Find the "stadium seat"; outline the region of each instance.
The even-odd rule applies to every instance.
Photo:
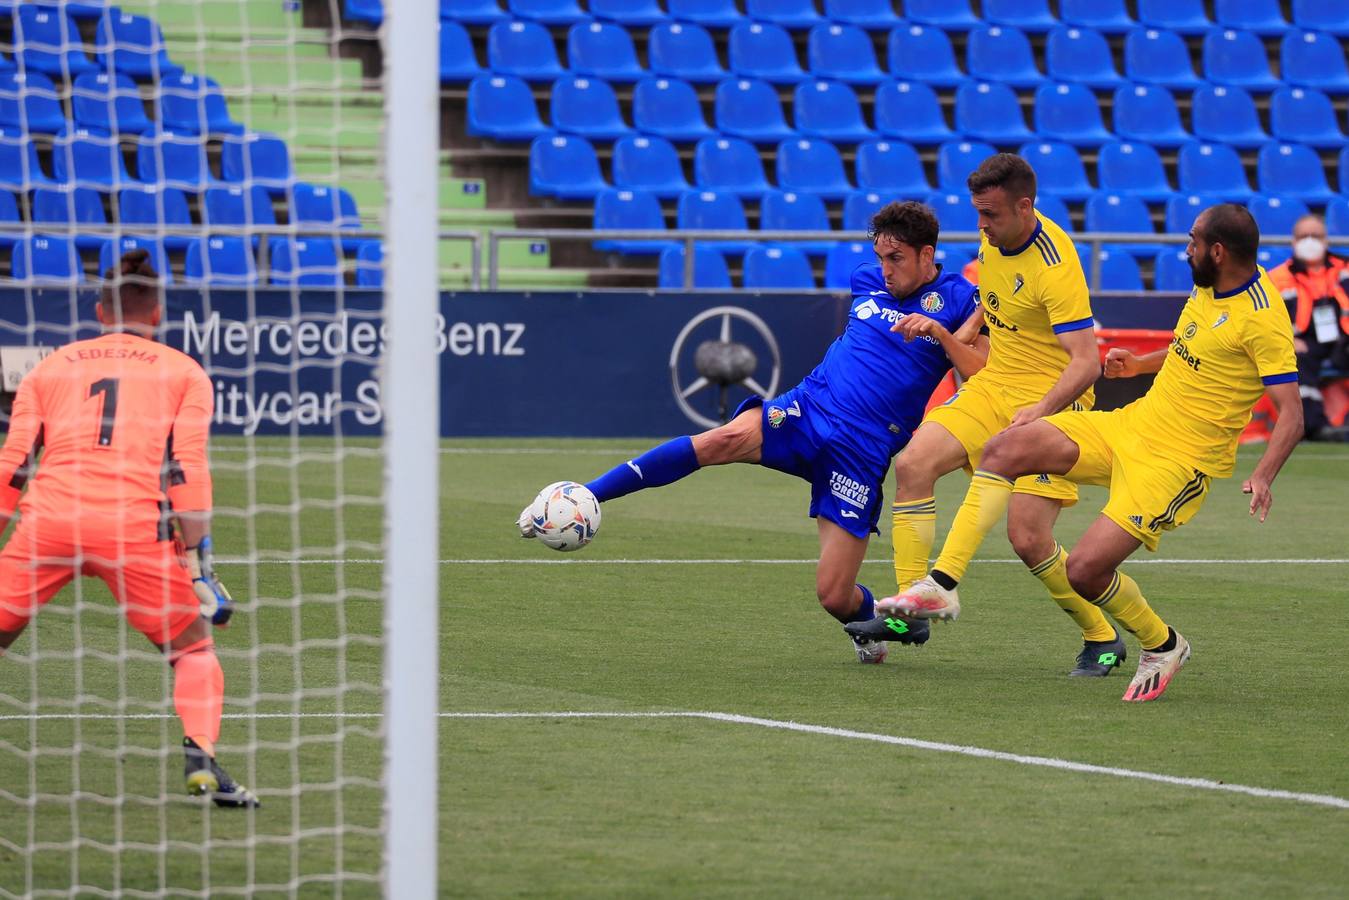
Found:
[[[1008,86],[1020,88],[1034,87],[1044,81],[1044,77],[1036,66],[1030,44],[1024,33],[1015,28],[999,26],[982,26],[970,30],[967,43],[966,69],[971,77],[978,80],[1001,83]]]
[[[1112,89],[1121,85],[1123,80],[1115,69],[1109,46],[1103,36],[1098,32],[1088,28],[1072,27],[1057,27],[1049,33],[1046,45],[1046,64],[1047,76],[1052,80],[1084,84],[1093,88]]]
[[[1035,199],[1035,208],[1042,216],[1051,220],[1067,231],[1071,231],[1071,216],[1068,208],[1063,199],[1056,195],[1037,189],[1037,195]]]
[[[714,112],[716,128],[722,133],[759,143],[770,144],[784,140],[796,133],[786,122],[776,90],[766,82],[757,79],[729,78],[719,84],[715,93]]]
[[[158,100],[159,109],[158,120],[161,127],[171,130],[199,134],[242,134],[245,130],[244,126],[232,120],[220,85],[209,77],[182,72],[165,76],[161,82]]]
[[[0,189],[25,193],[36,187],[55,186],[41,166],[34,141],[30,136],[14,126],[2,126],[0,130]]]
[[[830,221],[824,202],[818,195],[791,191],[768,191],[761,199],[759,228],[765,231],[830,231]],[[790,245],[810,255],[824,256],[835,241],[791,241]]]
[[[615,187],[647,191],[660,198],[675,198],[692,188],[686,179],[677,153],[671,143],[664,138],[651,136],[626,136],[616,141],[613,147],[612,172]]]
[[[937,164],[937,175],[938,191],[948,193],[967,192],[966,180],[982,161],[997,152],[993,146],[982,142],[961,141],[942,144],[938,149]]]
[[[55,134],[64,128],[67,122],[55,87],[50,78],[38,71],[0,71],[0,127],[14,126],[33,133]]]
[[[927,197],[925,203],[933,209],[938,219],[942,235],[940,239],[939,249],[945,249],[948,253],[972,255],[978,251],[978,241],[968,242],[958,242],[951,240],[949,236],[954,233],[978,232],[978,215],[970,202],[968,191],[962,183],[960,192],[937,192]]]
[[[66,226],[91,225],[97,227],[107,226],[108,222],[100,193],[92,189],[61,185],[54,188],[39,188],[33,191],[31,202],[31,216],[35,226],[44,224]],[[75,243],[79,248],[97,250],[106,237],[76,234]]]
[[[1114,141],[1102,145],[1098,155],[1098,179],[1102,190],[1139,197],[1146,201],[1164,202],[1174,191],[1167,179],[1160,156],[1150,144],[1124,141]]]
[[[119,143],[114,136],[106,132],[82,128],[68,127],[54,138],[52,150],[53,174],[57,182],[104,191],[115,191],[133,181],[126,169]]]
[[[781,189],[818,194],[828,199],[840,200],[856,188],[848,181],[839,151],[828,141],[804,139],[783,140],[778,146],[776,158],[777,184]]]
[[[1059,25],[1058,21],[1050,10],[1048,0],[982,0],[983,18],[991,24],[1018,28],[1029,33],[1045,32]]]
[[[916,81],[940,87],[953,87],[962,83],[968,78],[957,65],[952,44],[946,33],[939,28],[912,24],[892,28],[887,43],[887,65],[892,76],[907,81]]]
[[[743,269],[743,287],[747,289],[814,289],[816,285],[810,263],[802,251],[792,246],[756,246],[745,254]]]
[[[1270,71],[1267,54],[1261,39],[1250,32],[1233,29],[1215,29],[1205,36],[1202,50],[1203,70],[1206,80],[1222,85],[1240,87],[1252,92],[1272,91],[1282,84]]]
[[[1206,86],[1196,90],[1192,96],[1192,120],[1195,137],[1205,141],[1231,144],[1239,148],[1257,147],[1267,142],[1269,137],[1261,126],[1252,97],[1243,89],[1238,87]]]
[[[702,189],[736,194],[742,196],[760,194],[770,188],[764,173],[763,164],[755,148],[746,141],[737,138],[720,137],[701,140],[695,147],[694,160],[695,183]]]
[[[1167,199],[1165,206],[1165,232],[1169,234],[1187,234],[1198,214],[1214,203],[1214,198],[1206,195],[1192,194],[1179,194]]]
[[[816,137],[843,144],[854,144],[876,137],[876,133],[865,122],[856,93],[845,83],[820,80],[801,84],[795,89],[793,106],[796,130],[809,137]]]
[[[490,25],[509,18],[508,14],[501,8],[497,0],[439,0],[440,19],[450,19],[468,25]]]
[[[1115,92],[1113,100],[1113,122],[1116,133],[1120,138],[1149,143],[1159,147],[1174,147],[1193,138],[1183,127],[1177,105],[1171,91],[1164,87],[1134,84],[1122,86]]]
[[[137,158],[137,178],[148,184],[159,184],[197,193],[217,182],[210,170],[203,136],[160,130],[144,132],[138,143]]]
[[[948,125],[936,94],[926,83],[913,81],[888,81],[878,87],[874,96],[874,110],[877,131],[886,136],[898,138],[917,145],[933,145],[952,140],[956,135]]]
[[[12,251],[14,244],[21,239],[21,233],[24,227],[24,221],[19,209],[15,195],[7,190],[0,190],[0,250],[7,253]]]
[[[1309,213],[1308,203],[1299,198],[1262,195],[1256,195],[1247,205],[1262,235],[1291,235],[1296,221]]]
[[[824,18],[857,26],[869,30],[888,30],[897,24],[898,18],[891,0],[824,0],[823,6]]]
[[[355,282],[358,287],[375,288],[382,288],[384,283],[384,258],[382,241],[371,240],[363,243],[356,254]]]
[[[1096,190],[1089,182],[1081,156],[1075,148],[1065,142],[1029,142],[1019,149],[1019,154],[1031,164],[1036,174],[1038,192],[1051,194],[1068,200],[1079,201],[1084,200]]]
[[[1078,146],[1095,146],[1112,139],[1113,135],[1105,129],[1101,116],[1100,105],[1092,91],[1082,84],[1043,84],[1035,93],[1035,131],[1043,138],[1062,141]]]
[[[348,21],[357,21],[376,27],[383,23],[383,5],[382,0],[343,0],[343,18]]]
[[[1189,50],[1181,36],[1173,31],[1150,27],[1134,29],[1126,35],[1124,43],[1124,75],[1130,81],[1163,87],[1173,90],[1191,90],[1203,84],[1194,71]]]
[[[1336,4],[1322,0],[1292,0],[1292,23],[1299,28],[1322,32],[1340,37],[1349,37],[1349,19],[1344,14],[1344,10]]]
[[[922,25],[933,26],[949,32],[967,31],[981,24],[980,20],[971,10],[969,0],[905,0],[904,6],[905,18]]]
[[[102,69],[133,78],[155,80],[180,72],[182,67],[171,61],[165,48],[163,32],[158,23],[152,19],[110,7],[108,14],[99,19],[96,28],[96,47]]]
[[[881,140],[864,143],[857,147],[855,164],[858,186],[861,190],[882,192],[895,197],[910,198],[919,198],[931,193],[932,188],[928,181],[919,155],[913,146],[902,142]]]
[[[467,82],[483,74],[483,70],[468,32],[460,23],[445,18],[438,21],[439,35],[439,79],[442,84],[450,83]]]
[[[223,185],[206,189],[202,196],[201,209],[202,226],[206,229],[219,227],[244,228],[255,226],[271,227],[277,225],[272,199],[265,189],[259,186]],[[259,244],[259,238],[255,235],[252,242],[255,247]],[[292,211],[292,219],[297,218]]]
[[[106,72],[87,72],[77,77],[72,85],[72,106],[74,122],[78,126],[106,131],[111,133],[140,134],[153,126],[146,114],[136,84],[130,77],[120,74],[110,75]]]
[[[224,181],[262,185],[273,195],[284,194],[290,189],[293,177],[288,148],[283,140],[275,135],[261,132],[249,132],[243,135],[229,136],[222,142],[221,157],[222,177]]]
[[[720,63],[711,37],[705,29],[695,24],[675,22],[664,22],[650,29],[648,41],[649,68],[654,75],[679,78],[692,83],[717,83],[727,77],[727,73]]]
[[[342,254],[338,243],[330,238],[313,236],[289,237],[273,235],[267,238],[269,268],[269,282],[274,285],[285,286],[336,287],[344,283],[341,265]]]
[[[551,118],[554,128],[560,131],[580,135],[593,140],[613,140],[630,134],[632,130],[622,118],[615,92],[604,80],[573,76],[564,76],[555,82],[551,94]]]
[[[595,199],[593,218],[593,228],[597,230],[664,230],[666,226],[659,202],[655,196],[646,192],[610,189],[600,192]],[[671,241],[622,239],[595,240],[594,247],[598,251],[638,255],[657,255],[667,247],[674,246]]]
[[[194,226],[186,197],[180,189],[151,184],[124,187],[118,194],[117,202],[119,223],[125,227],[146,226],[146,230],[158,233],[162,228],[192,229]],[[192,238],[185,234],[165,234],[162,241],[165,247],[176,252],[185,250]]]
[[[99,273],[103,276],[117,267],[118,262],[125,253],[143,249],[149,253],[149,261],[164,285],[171,285],[173,281],[172,272],[164,244],[152,236],[123,235],[117,238],[105,240],[99,254]]]
[[[1184,35],[1201,35],[1207,33],[1214,25],[1205,12],[1204,0],[1137,0],[1137,12],[1139,23],[1148,28],[1166,29]]]
[[[1122,252],[1112,252],[1108,249],[1102,249],[1099,255],[1099,283],[1093,284],[1093,270],[1092,247],[1084,244],[1078,248],[1079,258],[1090,289],[1094,291],[1143,291],[1144,287],[1138,264],[1129,254]]]
[[[767,22],[789,29],[808,29],[820,23],[821,17],[815,6],[814,0],[745,0],[745,16],[751,20]]]
[[[609,187],[602,176],[595,150],[589,141],[583,137],[558,134],[549,134],[535,138],[530,147],[529,182],[530,194],[536,196],[552,196],[567,200],[588,200]]]
[[[1347,147],[1339,153],[1338,162],[1339,185],[1341,194],[1349,195],[1349,147]]]
[[[685,81],[673,78],[646,77],[635,85],[633,96],[633,116],[635,129],[640,132],[657,135],[676,142],[700,140],[716,133],[707,125],[695,90]]]
[[[482,136],[504,141],[527,141],[546,133],[548,129],[539,118],[537,107],[529,87],[520,79],[510,76],[493,75],[477,77],[470,82],[467,99],[466,129],[470,135]]]
[[[1340,95],[1349,93],[1349,68],[1346,63],[1344,51],[1339,41],[1326,34],[1310,31],[1294,31],[1285,35],[1280,44],[1280,74],[1284,81],[1293,85],[1318,89],[1330,94]]]
[[[1334,195],[1326,180],[1324,169],[1316,152],[1306,145],[1291,143],[1270,143],[1261,147],[1257,155],[1257,182],[1262,193],[1288,198],[1295,197],[1317,205],[1328,202]]]
[[[1342,238],[1349,235],[1349,197],[1339,196],[1330,201],[1327,205],[1325,213],[1325,223],[1328,235],[1331,239],[1331,252],[1342,257],[1346,255],[1346,248],[1344,244],[1333,239],[1337,237]]]
[[[517,18],[530,20],[551,26],[567,26],[588,20],[587,14],[582,11],[575,0],[507,0],[507,9],[509,14]]]
[[[1225,144],[1214,144],[1192,141],[1180,146],[1177,164],[1179,189],[1182,193],[1204,195],[1230,202],[1245,202],[1252,194],[1244,167],[1236,150]]]
[[[825,288],[833,290],[850,290],[852,273],[858,265],[875,262],[874,250],[870,242],[850,241],[835,244],[826,256],[825,271]]]
[[[1319,148],[1337,148],[1345,145],[1345,134],[1340,130],[1332,103],[1324,93],[1316,89],[1284,87],[1278,90],[1271,96],[1270,117],[1272,135],[1276,140],[1300,143]]]
[[[74,243],[66,238],[53,235],[35,234],[15,243],[12,253],[11,271],[13,279],[76,284],[83,279],[82,267]]]
[[[809,77],[800,65],[793,42],[785,29],[769,23],[755,22],[742,22],[730,30],[728,41],[728,61],[731,72],[743,78],[754,78],[781,84],[795,84]]]
[[[1159,251],[1154,260],[1154,290],[1181,293],[1188,293],[1193,286],[1193,272],[1188,261],[1188,254],[1185,248],[1170,247]]]
[[[744,18],[737,9],[734,0],[666,0],[669,18],[687,22],[692,22],[707,27],[730,28],[742,22]]]
[[[1134,233],[1145,234],[1153,233],[1154,229],[1148,209],[1143,200],[1135,196],[1117,194],[1104,191],[1099,191],[1087,200],[1085,207],[1085,231],[1092,232]],[[1156,243],[1112,243],[1107,247],[1135,255],[1154,256],[1160,248]]]
[[[90,19],[96,19],[108,12],[110,0],[35,0],[36,5],[62,8],[73,20]],[[5,0],[5,3],[0,3],[0,9],[4,8],[5,4],[18,5],[14,0]]]
[[[1290,28],[1289,22],[1284,18],[1279,0],[1214,0],[1214,18],[1217,25],[1222,28],[1240,29],[1264,36],[1280,36]]]
[[[812,27],[807,39],[807,53],[808,67],[815,76],[856,84],[876,85],[887,76],[878,66],[871,37],[862,29],[856,26],[830,22]]]
[[[873,190],[860,190],[851,194],[844,200],[842,220],[842,226],[845,231],[865,233],[869,231],[870,222],[875,213],[893,199],[898,199],[894,195],[881,193]]]
[[[694,246],[694,266],[692,287],[696,289],[732,289],[732,283],[725,257],[714,247],[699,244]],[[685,247],[667,247],[660,255],[658,275],[658,287],[662,289],[685,289]]]
[[[676,205],[676,227],[681,230],[749,231],[749,227],[741,200],[734,193],[693,190],[681,195]],[[721,253],[741,254],[757,244],[754,240],[699,241],[697,245],[712,248]]]
[[[529,82],[552,82],[563,74],[552,36],[545,26],[536,22],[516,21],[503,21],[491,26],[487,38],[488,67],[494,74],[513,76]]]
[[[980,82],[970,82],[957,89],[955,96],[955,129],[958,133],[980,140],[1003,145],[1021,143],[1034,136],[1026,126],[1018,98],[1013,90],[1004,84]]]
[[[38,72],[68,80],[84,72],[97,70],[97,66],[84,52],[79,28],[62,9],[30,3],[19,5],[13,20],[13,41],[16,57],[22,70],[29,72]]]
[[[1060,19],[1064,24],[1081,28],[1091,28],[1103,34],[1118,34],[1126,32],[1133,28],[1136,24],[1126,8],[1125,0],[1059,0]]]
[[[341,187],[303,182],[297,182],[292,189],[289,206],[289,222],[303,230],[329,234],[338,232],[345,249],[356,250],[364,241],[363,237],[351,234],[362,228],[358,206],[349,191]]]
[[[652,26],[666,21],[666,13],[660,6],[658,0],[590,0],[588,5],[590,13],[597,18],[618,23],[625,26]]]
[[[255,285],[259,282],[255,260],[246,240],[239,237],[209,236],[196,239],[187,248],[184,270],[184,281],[195,284],[242,287]]]
[[[573,73],[620,83],[634,82],[643,77],[645,73],[638,61],[632,40],[626,28],[614,24],[591,21],[573,25],[568,33],[568,55],[569,67]]]

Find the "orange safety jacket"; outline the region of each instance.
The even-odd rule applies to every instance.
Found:
[[[1327,253],[1322,270],[1315,273],[1310,272],[1306,264],[1296,258],[1292,258],[1267,273],[1286,301],[1296,300],[1296,309],[1293,316],[1295,334],[1301,335],[1307,332],[1311,324],[1312,312],[1316,302],[1324,298],[1332,298],[1338,303],[1340,310],[1339,324],[1342,333],[1349,336],[1349,293],[1346,293],[1345,282],[1349,280],[1349,262]]]

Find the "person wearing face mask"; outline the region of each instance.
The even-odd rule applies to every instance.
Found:
[[[1307,439],[1344,439],[1343,431],[1331,428],[1324,410],[1321,388],[1323,367],[1328,363],[1334,369],[1349,371],[1349,263],[1327,251],[1325,224],[1318,216],[1308,215],[1295,222],[1293,234],[1293,257],[1268,273],[1288,305],[1294,326],[1300,390],[1304,409],[1304,420]]]

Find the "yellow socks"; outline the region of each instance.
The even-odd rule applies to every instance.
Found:
[[[1067,552],[1056,542],[1053,555],[1029,570],[1043,583],[1056,604],[1070,616],[1082,631],[1084,641],[1103,642],[1113,640],[1115,631],[1101,610],[1078,595],[1071,587],[1066,572]]]
[[[933,567],[958,582],[963,578],[967,566],[989,530],[1005,518],[1014,482],[999,475],[982,470],[975,470],[966,497],[956,515],[941,554]]]
[[[892,539],[896,580],[899,592],[927,574],[929,557],[935,538],[935,502],[933,497],[893,504]]]
[[[1135,581],[1129,576],[1117,571],[1106,591],[1092,603],[1106,611],[1125,628],[1136,636],[1144,649],[1154,649],[1164,644],[1168,638],[1168,626],[1151,609]]]

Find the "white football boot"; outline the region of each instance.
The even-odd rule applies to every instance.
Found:
[[[876,613],[885,616],[902,616],[911,618],[955,620],[961,611],[956,589],[946,590],[928,575],[913,584],[899,595],[878,599],[875,604]]]
[[[888,647],[885,641],[868,639],[849,635],[859,662],[865,664],[880,664],[884,662],[888,654]]]
[[[1191,654],[1191,646],[1179,632],[1175,632],[1176,645],[1173,650],[1165,652],[1142,650],[1137,672],[1121,699],[1127,702],[1145,702],[1158,698],[1164,693],[1173,677],[1188,660]]]

